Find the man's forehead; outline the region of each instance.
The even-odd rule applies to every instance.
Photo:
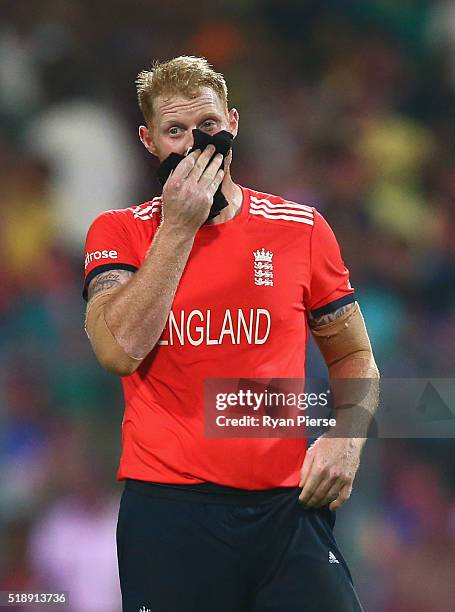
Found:
[[[199,91],[197,96],[189,98],[181,94],[157,96],[154,102],[155,111],[155,115],[164,121],[168,119],[172,116],[191,114],[205,110],[223,112],[223,106],[216,92],[210,88],[204,87]]]

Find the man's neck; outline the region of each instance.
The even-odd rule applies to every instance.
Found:
[[[208,224],[219,224],[228,221],[236,216],[240,211],[242,203],[243,195],[241,188],[234,183],[229,172],[228,172],[223,179],[222,188],[222,192],[228,203],[228,206],[221,210],[219,215],[218,215],[206,223]]]

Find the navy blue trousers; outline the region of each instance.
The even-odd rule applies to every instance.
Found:
[[[305,508],[298,502],[299,488],[239,495],[216,493],[227,488],[213,485],[208,493],[201,484],[194,487],[165,486],[128,480],[122,495],[117,528],[117,551],[124,612],[361,612],[362,608],[355,592],[349,570],[337,546],[333,533],[335,515],[327,507],[315,510]]]

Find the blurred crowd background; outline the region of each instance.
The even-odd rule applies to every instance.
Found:
[[[335,229],[361,305],[383,377],[452,377],[455,371],[455,2],[420,0],[229,0],[188,2],[141,0],[3,0],[0,7],[0,447],[0,590],[70,591],[70,612],[120,612],[115,546],[115,524],[121,485],[114,480],[119,456],[122,407],[120,382],[97,366],[83,329],[83,244],[89,223],[102,210],[132,206],[157,195],[156,163],[135,137],[141,118],[136,105],[134,79],[154,59],[166,59],[181,54],[205,55],[227,78],[231,102],[240,112],[240,133],[235,145],[233,176],[239,183],[318,207]],[[338,513],[337,534],[367,612],[455,612],[455,470],[451,440],[370,440],[351,502]],[[321,360],[312,346],[308,374],[321,375]]]

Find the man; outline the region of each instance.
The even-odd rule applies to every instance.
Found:
[[[103,213],[94,221],[87,236],[85,293],[88,298],[86,329],[99,362],[122,379],[126,406],[122,427],[122,455],[117,479],[126,480],[117,527],[118,560],[124,611],[183,612],[361,611],[348,570],[333,537],[334,512],[350,495],[368,424],[356,422],[356,432],[347,437],[324,435],[307,451],[304,438],[209,438],[204,435],[204,380],[221,378],[264,379],[299,378],[303,377],[308,322],[328,365],[331,379],[376,379],[378,375],[365,327],[335,238],[327,223],[314,208],[235,185],[230,172],[232,154],[215,154],[217,144],[187,153],[201,136],[216,144],[222,134],[237,136],[239,120],[237,109],[228,110],[226,81],[201,58],[179,57],[138,75],[138,100],[146,122],[138,131],[146,150],[159,158],[165,181],[162,196],[140,206]],[[369,392],[363,405],[371,415],[377,402],[376,392]],[[343,405],[354,403],[353,394],[339,393]],[[258,276],[256,263],[269,263]]]

